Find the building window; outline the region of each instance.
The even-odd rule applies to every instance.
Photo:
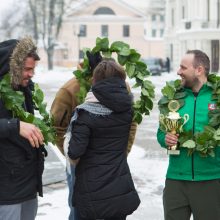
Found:
[[[156,15],[154,13],[151,18],[153,20],[151,21],[156,21]]]
[[[115,15],[115,13],[111,8],[107,7],[101,7],[97,9],[96,10],[94,13],[94,15],[101,15],[99,14],[104,15]]]
[[[79,30],[79,36],[82,37],[86,37],[87,33],[87,26],[85,25],[80,25]]]
[[[160,29],[160,37],[163,37],[164,33],[164,29]]]
[[[164,20],[164,15],[160,15],[160,21],[163,22]]]
[[[156,37],[156,29],[152,29],[152,37]]]
[[[130,26],[128,25],[123,25],[123,37],[129,37],[130,35]]]
[[[108,25],[101,25],[101,36],[104,37],[108,37]]]

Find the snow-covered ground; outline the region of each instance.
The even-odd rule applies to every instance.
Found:
[[[147,117],[144,123],[147,126],[139,126],[139,130],[137,133],[137,138],[138,140],[133,147],[131,152],[128,157],[130,168],[136,187],[141,199],[141,203],[139,207],[132,215],[127,218],[129,220],[162,220],[163,218],[162,196],[168,159],[165,151],[160,149],[156,141],[156,136],[146,133],[153,131],[154,135],[156,132],[158,121],[158,112],[156,106],[152,112],[151,116]],[[43,198],[39,198],[39,206],[37,220],[47,220],[54,219],[52,220],[68,219],[68,210],[67,200],[68,190],[65,182],[54,184],[45,187],[46,192]],[[72,77],[72,70],[57,68],[53,71],[47,71],[42,68],[38,67],[34,79],[34,81],[39,83],[40,87],[45,91],[45,98],[48,104],[48,110],[53,100],[56,92],[62,84]],[[149,77],[156,87],[156,96],[155,105],[160,95],[160,88],[165,85],[165,81],[176,79],[177,77],[175,73],[164,73],[160,76]],[[138,88],[133,92],[138,94]],[[149,142],[151,147],[145,147],[149,145]]]

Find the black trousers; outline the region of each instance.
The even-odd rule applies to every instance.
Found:
[[[166,182],[163,195],[164,215],[164,220],[190,220],[190,216],[193,215],[194,220],[220,220],[220,180],[198,181],[189,181],[175,180],[167,179]]]

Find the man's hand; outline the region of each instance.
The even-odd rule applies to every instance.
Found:
[[[167,133],[165,137],[165,142],[167,146],[171,146],[176,145],[178,141],[178,136],[180,135],[176,134],[176,135],[169,133]]]
[[[28,123],[20,121],[20,132],[19,134],[23,137],[27,139],[33,147],[35,147],[39,148],[39,146],[43,144],[44,139],[42,134],[39,128],[38,129],[35,125]]]

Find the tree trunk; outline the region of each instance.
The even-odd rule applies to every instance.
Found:
[[[29,7],[31,8],[32,18],[32,19],[34,23],[33,28],[34,36],[35,38],[40,40],[41,39],[43,43],[45,52],[47,53],[48,67],[49,71],[53,69],[53,67],[54,47],[58,38],[59,32],[61,28],[62,24],[62,20],[64,12],[65,0],[29,0]]]
[[[47,54],[48,66],[48,70],[53,70],[53,62],[54,48],[52,47],[47,49]]]

